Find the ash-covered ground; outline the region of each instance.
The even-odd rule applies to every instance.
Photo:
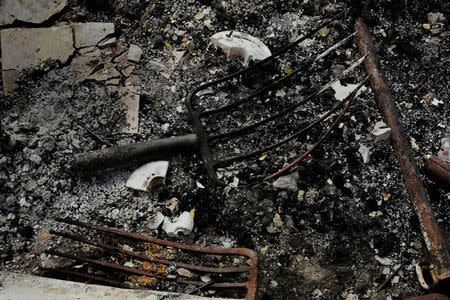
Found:
[[[3,143],[0,156],[0,247],[2,268],[18,272],[43,274],[39,266],[55,258],[41,255],[44,250],[57,247],[68,252],[81,247],[48,235],[49,230],[65,228],[53,218],[66,217],[166,238],[166,234],[148,229],[149,218],[159,211],[170,217],[195,208],[195,229],[189,236],[173,239],[184,243],[244,247],[256,250],[260,256],[260,299],[356,299],[360,298],[399,299],[424,293],[418,283],[414,269],[415,262],[426,261],[418,219],[413,210],[389,140],[376,141],[371,133],[376,123],[382,120],[369,85],[349,109],[332,134],[308,158],[289,172],[297,179],[285,188],[277,188],[272,181],[253,187],[241,187],[252,180],[274,172],[293,160],[314,143],[332,122],[333,117],[283,147],[218,170],[228,187],[216,189],[207,176],[199,153],[171,158],[165,185],[153,188],[147,193],[126,189],[125,183],[133,168],[82,178],[69,172],[73,155],[105,147],[72,120],[77,120],[114,145],[191,133],[185,102],[191,91],[201,83],[216,79],[243,68],[238,59],[227,60],[225,54],[210,44],[210,35],[223,30],[242,31],[261,39],[273,52],[306,33],[328,17],[349,6],[338,1],[145,1],[74,1],[62,12],[43,25],[48,26],[70,22],[114,22],[117,36],[139,46],[144,52],[135,72],[141,80],[141,97],[138,135],[116,134],[124,108],[118,101],[118,95],[99,82],[76,83],[71,63],[49,62],[43,70],[28,70],[18,81],[14,96],[0,99],[2,134],[15,140]],[[449,68],[449,34],[447,20],[439,18],[450,9],[444,1],[367,1],[355,10],[364,17],[373,35],[387,80],[390,85],[420,169],[423,155],[438,153],[442,139],[450,135]],[[203,124],[211,134],[233,129],[272,114],[308,95],[360,58],[355,42],[351,40],[279,89],[235,111],[209,117]],[[214,96],[206,95],[195,105],[197,109],[211,108],[249,94],[267,80],[287,73],[353,32],[353,13],[349,13],[273,63],[256,72],[214,90]],[[222,142],[214,148],[214,156],[219,157],[248,153],[275,141],[314,120],[336,103],[333,89],[300,107],[294,114],[233,140]],[[421,173],[429,193],[436,217],[447,238],[450,228],[448,203],[450,196],[448,188]],[[168,61],[174,49],[186,51],[170,78],[165,78],[155,66],[154,60]],[[356,84],[367,75],[361,65],[341,84]],[[362,144],[370,149],[370,161],[364,163],[359,150]],[[376,290],[400,264],[397,274],[380,292]],[[178,198],[178,208],[168,209],[166,203],[173,198]],[[429,93],[440,102],[431,104]]]

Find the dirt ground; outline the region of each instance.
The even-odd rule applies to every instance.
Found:
[[[406,188],[389,140],[376,141],[371,132],[377,122],[382,121],[370,87],[360,94],[331,135],[305,160],[289,172],[295,180],[282,189],[272,181],[246,188],[246,183],[279,170],[311,146],[332,123],[331,118],[283,147],[218,170],[227,187],[214,187],[207,175],[199,153],[171,158],[165,184],[151,189],[148,193],[127,189],[124,184],[134,168],[123,169],[89,177],[78,177],[69,171],[73,155],[105,147],[72,120],[77,119],[114,145],[191,133],[185,102],[191,91],[201,83],[216,79],[243,68],[238,58],[228,59],[221,50],[210,44],[210,37],[216,32],[230,30],[245,32],[262,40],[273,52],[311,30],[321,21],[349,7],[349,1],[146,1],[74,0],[61,12],[36,28],[76,22],[114,22],[116,36],[125,44],[136,44],[143,50],[142,58],[133,73],[140,78],[139,132],[135,134],[118,134],[124,109],[117,93],[102,82],[92,81],[76,84],[72,63],[47,62],[44,68],[25,71],[18,82],[13,96],[5,97],[0,85],[0,115],[3,143],[9,135],[16,141],[13,147],[0,147],[0,266],[6,270],[50,276],[39,268],[44,261],[57,259],[42,254],[44,250],[55,247],[67,251],[79,251],[81,247],[48,235],[49,230],[65,228],[53,218],[66,217],[187,243],[251,248],[259,253],[259,299],[400,299],[425,293],[417,281],[414,264],[427,261],[418,220],[410,203]],[[371,29],[386,78],[392,89],[404,128],[408,134],[438,222],[448,239],[450,187],[433,180],[423,170],[423,156],[440,151],[442,139],[450,136],[449,35],[447,20],[435,14],[447,15],[450,7],[445,1],[355,1],[352,12],[328,26],[329,32],[321,31],[272,64],[221,88],[219,96],[201,98],[196,108],[213,108],[224,103],[226,95],[245,96],[266,80],[295,70],[305,60],[321,52],[353,32],[354,16],[362,15]],[[316,90],[360,57],[356,43],[352,40],[274,92],[235,111],[222,113],[204,120],[208,133],[220,133],[272,114]],[[307,103],[292,115],[243,137],[220,143],[213,152],[217,158],[252,151],[291,133],[299,126],[304,126],[326,111],[336,102],[333,89],[329,89],[316,100]],[[171,217],[195,209],[195,227],[190,235],[171,239],[164,232],[148,229],[149,220],[157,211]],[[156,59],[164,63],[171,59],[173,50],[187,50],[168,80],[154,64]],[[356,84],[366,77],[365,69],[361,66],[340,83]],[[362,144],[370,150],[370,162],[364,162],[359,150]],[[166,205],[171,198],[178,199],[178,207],[171,210]],[[396,275],[381,289],[377,289],[396,268]],[[425,96],[431,93],[439,102],[434,104]],[[27,27],[31,24],[17,23],[7,27]],[[187,288],[181,285],[175,289],[182,292]]]

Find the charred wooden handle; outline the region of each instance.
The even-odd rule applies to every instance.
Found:
[[[72,167],[77,174],[84,175],[93,174],[103,170],[114,168],[120,168],[159,159],[167,159],[175,155],[188,153],[196,149],[198,141],[197,135],[193,134],[162,139],[119,146],[89,152],[81,154],[75,155]]]

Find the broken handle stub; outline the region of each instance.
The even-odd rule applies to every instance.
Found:
[[[360,17],[355,21],[356,40],[361,55],[368,55],[365,61],[365,67],[368,74],[372,76],[370,82],[376,98],[379,109],[388,125],[392,129],[391,140],[396,157],[403,174],[406,185],[410,198],[420,222],[421,231],[429,253],[432,264],[430,268],[430,273],[435,284],[450,280],[450,256],[446,243],[435,218],[430,202],[429,196],[419,176],[418,170],[411,151],[411,146],[407,136],[402,126],[397,108],[390,89],[381,70],[380,63],[369,30]]]
[[[189,153],[196,150],[198,146],[198,139],[196,133],[187,135],[161,139],[112,147],[75,155],[72,164],[73,171],[79,175],[88,175],[97,173],[103,170],[126,167],[155,160],[167,159],[176,155]]]

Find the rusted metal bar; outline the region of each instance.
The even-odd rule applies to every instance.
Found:
[[[428,171],[433,174],[433,175],[444,183],[450,186],[450,164],[444,161],[433,155],[430,158],[425,160],[425,165]]]
[[[164,260],[155,258],[150,258],[141,254],[116,247],[74,236],[68,233],[52,231],[52,233],[68,238],[100,247],[113,251],[132,256],[139,259],[152,261],[165,264],[174,264],[188,269],[219,274],[232,273],[248,273],[249,275],[247,282],[224,282],[212,283],[208,286],[212,288],[247,288],[246,300],[255,300],[258,286],[258,269],[259,258],[257,252],[246,248],[224,248],[202,247],[187,245],[155,238],[139,234],[128,232],[121,230],[92,224],[66,218],[56,218],[55,220],[68,224],[74,225],[106,233],[113,234],[123,237],[140,241],[153,243],[158,245],[171,247],[189,252],[207,254],[245,256],[250,260],[249,266],[241,267],[215,268]],[[133,274],[154,277],[160,279],[168,279],[160,275],[137,269],[109,263],[89,258],[67,254],[50,250],[46,253],[84,262],[85,262]],[[180,283],[191,284],[197,286],[204,286],[204,282],[191,281],[180,278],[175,280]]]
[[[71,234],[66,232],[59,232],[54,230],[50,230],[50,233],[56,235],[98,247],[111,251],[117,252],[123,254],[136,258],[140,260],[163,264],[166,265],[174,265],[178,267],[183,268],[190,270],[213,273],[241,273],[250,271],[248,267],[240,267],[220,268],[208,267],[190,264],[185,263],[176,261],[169,260],[152,257],[133,251],[126,250],[119,247],[112,246],[107,244],[92,240],[90,240],[77,236]]]
[[[368,55],[365,61],[365,67],[368,74],[372,76],[370,82],[376,98],[379,109],[388,125],[391,129],[391,140],[396,157],[403,174],[409,196],[420,222],[422,234],[429,252],[432,264],[430,272],[435,284],[450,278],[450,257],[448,249],[442,234],[436,221],[430,202],[429,196],[419,176],[418,170],[413,157],[407,135],[403,129],[397,109],[389,87],[382,72],[378,56],[368,28],[360,17],[355,21],[355,30],[357,31],[356,40],[361,55]]]

